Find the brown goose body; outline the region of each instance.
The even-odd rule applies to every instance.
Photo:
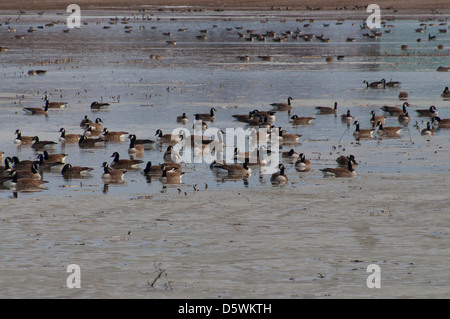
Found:
[[[216,110],[215,108],[211,108],[210,111],[210,113],[198,113],[194,114],[195,120],[207,121],[211,121],[211,122],[215,121],[215,114]]]
[[[332,176],[340,178],[346,178],[355,177],[356,173],[353,167],[353,163],[354,162],[350,161],[348,163],[348,167],[346,168],[341,167],[333,168],[328,168],[320,169],[324,176]]]
[[[23,136],[21,130],[17,129],[15,132],[16,136],[14,143],[20,145],[32,145],[34,141],[33,140],[34,136]]]
[[[269,104],[273,107],[274,110],[283,111],[290,111],[292,109],[291,100],[293,100],[293,98],[288,96],[287,103],[273,103]]]
[[[295,164],[295,169],[300,172],[307,172],[311,170],[312,166],[311,160],[307,159],[303,153],[300,153],[299,157]]]
[[[111,163],[110,167],[116,169],[129,169],[138,168],[139,165],[144,162],[142,160],[132,159],[120,159],[120,156],[118,152],[114,152],[112,156],[110,157],[114,157],[113,161]]]
[[[272,184],[276,185],[285,184],[288,182],[288,177],[285,173],[285,168],[283,164],[279,164],[279,171],[272,174],[270,179]]]
[[[45,140],[44,141],[40,141],[38,136],[34,136],[33,139],[34,143],[32,144],[32,148],[36,150],[41,150],[45,148],[50,148],[57,144],[57,143],[53,141],[49,141]]]
[[[435,106],[433,105],[426,109],[417,109],[416,112],[417,112],[419,116],[428,117],[435,117],[439,115]]]
[[[318,106],[314,108],[320,113],[318,114],[337,114],[337,108],[338,104],[336,101],[334,104],[334,107]]]
[[[60,142],[65,143],[78,143],[80,138],[81,138],[81,134],[67,134],[64,128],[62,128],[58,131],[62,133],[61,134],[59,140]]]
[[[374,129],[361,129],[360,126],[359,121],[355,121],[354,124],[356,126],[355,130],[353,134],[356,140],[357,139],[368,139],[373,138],[373,135]]]

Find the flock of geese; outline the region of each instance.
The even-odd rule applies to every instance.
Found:
[[[121,158],[118,152],[113,152],[111,162],[104,161],[101,166],[103,170],[102,178],[105,183],[124,183],[124,177],[128,170],[139,170],[144,161],[141,159],[146,151],[154,149],[155,145],[167,147],[160,163],[155,165],[149,160],[141,173],[150,178],[158,178],[164,184],[180,184],[184,173],[182,165],[183,159],[174,146],[178,143],[192,147],[202,154],[213,151],[216,159],[210,163],[210,169],[219,175],[235,179],[248,178],[251,174],[253,165],[262,166],[267,165],[267,156],[273,152],[265,146],[258,146],[254,152],[242,152],[234,146],[234,163],[227,163],[223,155],[225,145],[223,139],[224,130],[219,130],[215,138],[203,134],[199,137],[192,135],[186,137],[180,130],[180,134],[163,134],[161,129],[156,130],[154,139],[138,139],[136,135],[126,131],[111,131],[103,125],[101,118],[91,120],[86,114],[79,124],[83,133],[67,133],[64,128],[60,128],[59,142],[65,144],[77,144],[82,149],[93,149],[106,146],[111,142],[123,142],[129,140],[128,154],[130,159]],[[43,178],[43,172],[58,171],[66,179],[81,178],[92,175],[93,167],[75,166],[65,162],[68,154],[50,152],[57,141],[40,140],[38,136],[25,136],[20,129],[16,129],[14,143],[25,147],[29,146],[38,154],[35,160],[21,160],[16,156],[6,156],[0,151],[0,159],[5,163],[0,169],[3,173],[0,179],[0,185],[17,191],[44,188],[47,182]],[[255,109],[246,114],[232,114],[234,121],[244,123],[252,130],[251,137],[255,137],[258,142],[271,140],[272,134],[276,134],[280,146],[299,144],[302,135],[289,133],[281,127],[276,126],[276,113],[288,111],[289,121],[292,125],[310,125],[316,117],[301,117],[297,115],[290,115],[293,108],[292,97],[288,97],[286,103],[271,103],[271,109],[262,111]],[[342,122],[355,125],[353,135],[356,140],[376,138],[375,134],[381,137],[393,138],[400,137],[402,129],[408,126],[411,120],[408,109],[410,105],[405,101],[402,106],[381,106],[382,115],[372,109],[367,126],[351,115],[350,110],[340,115]],[[297,172],[309,172],[313,165],[306,155],[292,148],[288,151],[279,152],[278,170],[271,174],[270,181],[275,185],[282,185],[288,182],[284,160],[294,164]],[[358,164],[354,155],[341,155],[336,159],[337,167],[319,168],[324,176],[342,177],[346,178],[355,177]],[[425,109],[415,109],[415,113],[418,117],[427,118],[427,127],[421,130],[422,136],[432,136],[436,128],[450,128],[450,118],[440,119],[436,106],[433,105]],[[64,108],[68,103],[64,102],[52,102],[45,96],[45,106],[40,108],[23,107],[25,113],[33,115],[47,115],[50,109]],[[216,108],[211,108],[209,113],[195,113],[193,128],[200,123],[203,132],[216,118]],[[318,115],[329,115],[338,116],[338,103],[334,102],[334,106],[315,106]],[[185,112],[176,118],[177,123],[188,125],[191,121]],[[368,88],[380,88],[386,85],[385,80],[369,83],[364,81]],[[387,117],[397,117],[400,126],[385,126]],[[91,108],[108,107],[107,103],[92,102]],[[447,86],[440,95],[443,97],[450,97],[450,93]]]

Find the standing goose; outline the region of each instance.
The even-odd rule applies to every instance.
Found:
[[[27,107],[22,110],[26,111],[24,112],[31,115],[48,115],[48,107],[47,103],[44,108],[41,108]]]
[[[432,118],[432,123],[435,127],[444,128],[450,128],[450,118],[442,119],[441,118],[436,116]]]
[[[57,143],[53,141],[49,141],[43,140],[45,141],[40,141],[38,136],[34,136],[33,139],[34,143],[32,144],[32,148],[36,150],[41,150],[45,148],[50,148],[57,144]]]
[[[438,113],[436,107],[433,105],[426,109],[420,109],[416,110],[419,116],[428,117],[434,117],[438,116]]]
[[[334,102],[334,107],[318,106],[314,108],[321,114],[337,114],[337,109],[338,103],[336,102]]]
[[[181,183],[181,181],[182,177],[185,173],[180,170],[176,168],[168,168],[165,164],[161,164],[162,176],[161,174],[160,180],[162,183],[167,184],[177,184]]]
[[[410,117],[408,111],[405,112],[398,116],[398,121],[399,123],[405,125],[403,126],[407,126],[410,121]]]
[[[300,172],[306,172],[310,171],[312,167],[312,162],[311,164],[310,160],[306,159],[305,154],[301,153],[300,153],[299,157],[295,164],[295,169]]]
[[[68,155],[69,154],[49,154],[47,150],[44,150],[43,153],[44,158],[44,162],[59,163],[65,163],[65,160]]]
[[[408,102],[404,102],[402,106],[402,108],[391,106],[385,106],[381,107],[382,110],[392,116],[397,116],[407,112],[406,106],[407,107],[409,107],[409,103]]]
[[[122,142],[126,139],[125,138],[129,133],[130,132],[120,131],[110,131],[106,128],[104,128],[103,131],[101,138],[102,139],[107,140],[111,142]]]
[[[316,118],[312,117],[299,117],[298,115],[294,115],[290,118],[290,122],[294,125],[305,125],[313,123],[311,122]]]
[[[59,140],[60,142],[65,143],[78,143],[81,136],[80,134],[67,134],[64,128],[62,128],[58,131],[62,133],[61,134]]]
[[[368,139],[373,138],[373,133],[374,129],[361,129],[360,126],[359,121],[355,121],[354,124],[356,126],[355,130],[353,134],[356,140],[357,139]]]
[[[450,97],[450,91],[448,87],[445,87],[445,88],[441,94],[441,97],[448,98]]]
[[[383,124],[385,124],[386,117],[382,115],[378,116],[375,115],[375,111],[373,110],[372,109],[371,114],[372,115],[370,121],[374,127],[379,122],[381,122]]]
[[[284,111],[290,111],[292,109],[291,100],[293,100],[293,98],[288,96],[287,103],[275,103],[269,104],[275,109],[273,110]]]
[[[348,165],[347,168],[340,167],[336,168],[327,168],[321,169],[319,170],[323,173],[324,177],[329,176],[340,177],[344,178],[355,177],[356,173],[353,166],[353,161],[348,161]]]
[[[49,102],[49,99],[47,95],[46,94],[44,99],[45,101],[45,105],[49,108],[62,108],[66,107],[68,103],[66,102]]]
[[[124,176],[127,171],[128,170],[122,169],[114,169],[109,166],[107,162],[103,162],[102,166],[104,169],[104,171],[102,175],[102,180],[106,183],[112,183],[110,182],[116,183],[120,183],[124,182]]]
[[[35,136],[22,136],[22,133],[20,129],[17,129],[15,132],[16,136],[17,135],[15,140],[14,141],[15,144],[24,145],[29,145],[33,144],[33,137]]]
[[[61,174],[67,179],[80,177],[89,176],[93,168],[89,167],[77,166],[72,166],[71,164],[67,164],[61,169]]]
[[[187,124],[189,121],[189,119],[186,115],[186,113],[181,114],[183,115],[177,117],[177,123]]]
[[[114,152],[112,156],[110,157],[114,157],[113,161],[111,163],[111,168],[118,169],[127,169],[138,168],[139,165],[144,162],[142,160],[132,159],[120,159],[120,156],[118,152]]]
[[[421,131],[421,135],[424,136],[430,136],[434,135],[434,129],[431,128],[431,126],[430,122],[427,122],[427,127]]]
[[[210,113],[198,113],[194,114],[195,118],[195,120],[209,121],[213,122],[215,119],[215,114],[216,110],[215,108],[211,108],[210,111]]]
[[[272,183],[272,184],[276,185],[285,184],[288,182],[288,178],[286,174],[285,173],[285,167],[284,165],[280,163],[278,167],[279,167],[279,171],[272,174],[270,179]]]

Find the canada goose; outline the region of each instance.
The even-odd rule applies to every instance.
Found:
[[[128,154],[133,155],[142,155],[144,152],[144,145],[142,144],[136,144],[136,135],[132,134],[127,137],[130,139],[130,144],[128,150]]]
[[[317,109],[320,114],[337,114],[337,108],[338,104],[336,101],[334,104],[334,107],[319,106],[315,107],[316,111]]]
[[[130,132],[122,131],[109,131],[108,128],[104,128],[103,131],[101,138],[107,140],[111,142],[122,142],[126,139],[125,138],[129,133]]]
[[[82,148],[90,148],[101,147],[106,145],[107,141],[105,140],[94,138],[89,138],[85,135],[82,135],[79,140],[78,143],[79,147]]]
[[[421,135],[424,136],[430,136],[434,135],[434,129],[431,128],[431,126],[430,122],[427,122],[427,127],[421,131]]]
[[[65,160],[68,155],[69,154],[49,154],[47,150],[44,150],[43,153],[45,162],[52,162],[65,163]]]
[[[49,108],[47,104],[43,108],[27,107],[23,109],[25,112],[25,113],[33,115],[48,115],[48,108]]]
[[[182,177],[185,173],[180,170],[176,168],[168,168],[165,164],[161,164],[162,174],[160,178],[160,181],[165,184],[177,184],[181,183],[181,181]]]
[[[251,111],[247,114],[242,114],[244,115],[237,114],[231,116],[236,120],[240,122],[245,122],[251,118],[255,111]]]
[[[393,137],[399,137],[402,129],[401,127],[384,127],[382,122],[378,122],[377,124],[378,128],[377,134],[380,136]]]
[[[89,167],[77,166],[73,166],[70,164],[65,164],[61,171],[61,174],[66,178],[80,177],[89,176],[93,168]]]
[[[37,180],[43,179],[40,173],[39,172],[39,167],[37,163],[36,163],[31,166],[31,169],[15,170],[14,171],[17,175],[17,177],[18,179],[25,178]]]
[[[186,113],[181,114],[183,115],[177,117],[177,121],[178,123],[187,124],[189,122],[189,118],[186,115]]]
[[[290,133],[285,133],[287,132],[280,127],[279,128],[279,138],[281,142],[286,143],[294,143],[298,142],[298,141],[302,135]]]
[[[433,105],[426,109],[420,109],[416,110],[419,116],[423,116],[434,117],[438,116],[438,113],[436,107]]]
[[[127,137],[130,139],[134,139],[133,140],[135,146],[142,145],[145,151],[153,148],[155,143],[155,141],[150,139],[137,139],[136,135],[135,134],[131,134]],[[139,148],[141,147],[136,147]]]
[[[107,103],[100,103],[96,101],[95,101],[91,103],[90,108],[94,110],[99,110],[109,108],[107,107],[111,104]]]
[[[64,128],[62,128],[58,131],[62,133],[61,134],[59,140],[60,142],[65,143],[78,143],[80,138],[81,138],[81,134],[66,134],[66,132]]]
[[[340,178],[340,177],[344,178],[351,177],[355,177],[356,173],[353,166],[353,161],[349,160],[351,161],[348,161],[348,165],[347,168],[340,167],[336,168],[327,168],[321,169],[319,170],[323,173],[324,177],[328,176],[332,176]]]
[[[360,126],[359,121],[355,121],[354,124],[356,126],[355,130],[353,134],[356,139],[362,139],[373,138],[373,133],[374,129],[361,129]]]
[[[298,171],[302,172],[306,172],[310,171],[312,167],[312,162],[311,164],[310,160],[306,159],[305,155],[302,152],[301,154],[300,152],[299,157],[295,163],[295,169]]]
[[[295,160],[299,158],[299,154],[293,149],[290,150],[285,152],[282,152],[282,157],[287,158],[293,160]]]
[[[450,91],[448,87],[445,87],[445,88],[441,94],[441,96],[446,98],[449,97],[450,97]]]
[[[95,122],[91,124],[90,123],[90,127],[92,130],[101,131],[103,130],[103,125],[99,123],[103,123],[104,122],[100,119],[102,118],[96,118]]]
[[[398,116],[398,121],[399,123],[404,125],[405,127],[410,121],[410,117],[408,112],[407,111]]]
[[[103,132],[104,131],[95,129],[95,128],[92,124],[88,124],[86,129],[83,134],[84,136],[89,137],[98,137],[102,135]]]
[[[404,102],[402,106],[402,108],[391,106],[385,106],[381,107],[382,110],[392,116],[397,116],[402,114],[406,112],[406,107],[409,107],[409,103],[408,102]]]
[[[357,163],[354,155],[344,156],[346,155],[340,155],[336,160],[336,161],[339,166],[348,167],[348,162],[350,161],[354,162],[352,164],[353,169],[356,169],[358,165],[358,163]]]
[[[372,109],[371,114],[372,115],[370,121],[374,126],[377,125],[378,122],[381,122],[381,124],[385,124],[386,117],[382,115],[378,116],[375,115],[375,111],[373,110]]]
[[[162,166],[161,164],[157,165],[152,165],[152,161],[148,161],[144,170],[143,169],[143,174],[146,175],[161,175],[163,171]],[[181,165],[177,163],[164,163],[164,167],[165,167],[169,170],[176,169],[180,171],[182,171]]]
[[[177,136],[173,134],[163,134],[162,130],[160,129],[159,128],[156,132],[155,136],[157,136],[157,141],[160,143],[165,143],[174,144],[180,142],[181,140],[180,136]]]
[[[36,150],[40,150],[46,148],[50,148],[57,144],[56,142],[52,141],[40,141],[38,136],[34,136],[33,139],[34,143],[32,144],[32,148]]]
[[[174,163],[179,163],[181,162],[181,158],[179,154],[174,150],[172,145],[169,145],[163,156],[163,158],[165,162]]]
[[[386,84],[385,79],[380,80],[382,81],[377,81],[369,83],[368,81],[363,81],[367,86],[367,88],[385,88]]]
[[[112,156],[110,157],[114,157],[113,161],[111,163],[111,168],[118,169],[125,169],[138,168],[139,165],[144,162],[142,160],[132,159],[120,159],[120,156],[118,152],[114,152]]]
[[[279,171],[272,174],[271,179],[272,184],[284,184],[288,182],[288,178],[286,174],[285,173],[285,167],[284,165],[280,163],[278,166],[279,167]]]
[[[213,122],[215,119],[215,114],[216,110],[215,108],[211,108],[210,111],[210,113],[198,113],[194,114],[196,120],[209,121]]]
[[[308,125],[306,124],[311,124],[312,122],[315,118],[313,117],[299,117],[298,115],[294,115],[290,118],[290,122],[295,125],[303,124]]]
[[[11,183],[11,188],[17,191],[32,189],[37,189],[44,188],[44,185],[49,182],[40,179],[24,178],[18,178],[18,174],[17,173],[13,173],[13,177]]]
[[[245,121],[248,125],[253,127],[261,125],[263,122],[263,121],[262,117],[258,116],[257,116],[254,114],[252,114],[252,115],[249,119]]]
[[[435,127],[444,128],[450,128],[450,118],[442,119],[439,117],[436,116],[432,118],[432,123]]]
[[[39,166],[39,170],[42,171],[50,171],[56,169],[61,169],[59,168],[65,164],[61,162],[57,162],[45,161],[44,159],[44,155],[42,154],[38,154],[37,158],[38,160],[37,162]]]
[[[127,171],[128,170],[122,169],[114,169],[109,166],[107,162],[103,162],[102,166],[104,169],[104,171],[102,175],[102,180],[106,183],[114,182],[116,183],[120,183],[124,181],[124,176]]]
[[[246,177],[250,175],[251,175],[251,169],[248,165],[248,161],[246,161],[241,165],[240,163],[232,164],[221,163],[217,163],[214,170],[219,173],[222,174],[226,174],[229,176],[241,176]]]
[[[29,145],[33,144],[33,137],[35,136],[22,136],[22,133],[20,129],[17,129],[15,132],[16,136],[17,135],[15,140],[14,141],[15,144],[25,145]]]
[[[45,105],[49,108],[57,108],[57,109],[66,107],[68,103],[66,102],[50,102],[48,97],[46,94],[44,99],[45,101]]]
[[[399,87],[401,84],[401,82],[397,81],[391,81],[393,80],[390,81],[386,83],[386,87]]]
[[[93,124],[93,121],[88,118],[88,115],[85,115],[83,119],[80,123],[80,127],[86,128],[91,124]]]
[[[288,96],[287,103],[273,103],[269,104],[276,110],[281,111],[290,111],[292,109],[291,100],[293,100],[293,98]]]
[[[10,163],[13,170],[30,170],[32,166],[33,165],[39,162],[36,161],[28,160],[18,160],[20,159],[16,156],[13,156]]]
[[[345,123],[350,124],[354,119],[355,118],[351,115],[350,110],[346,110],[348,111],[346,113],[341,115],[341,118],[342,122],[347,122]]]

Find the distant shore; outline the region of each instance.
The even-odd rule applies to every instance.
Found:
[[[397,10],[401,11],[410,10],[431,13],[435,12],[440,13],[444,13],[450,11],[450,1],[446,0],[427,1],[407,0],[396,1],[380,0],[370,2],[366,2],[358,0],[346,0],[342,1],[330,0],[319,0],[315,1],[301,0],[283,0],[274,2],[265,0],[258,1],[254,0],[241,1],[231,0],[216,1],[200,0],[157,0],[134,0],[132,1],[122,0],[24,0],[22,1],[4,1],[0,2],[0,10],[55,10],[65,8],[70,4],[74,3],[79,5],[82,9],[99,9],[103,8],[128,9],[136,9],[149,6],[164,7],[179,7],[178,10],[187,7],[192,7],[197,9],[220,10],[274,10],[278,11],[287,10],[297,11],[312,10],[364,10],[367,5],[371,3],[375,3],[379,5],[382,10]]]

